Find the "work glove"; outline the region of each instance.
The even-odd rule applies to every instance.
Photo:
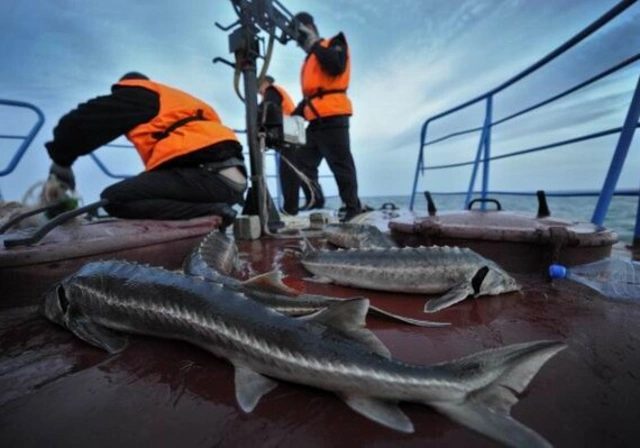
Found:
[[[66,167],[59,165],[54,162],[50,168],[50,176],[54,176],[63,184],[70,190],[75,190],[76,185],[75,178],[74,174],[71,167]]]
[[[298,28],[300,32],[297,41],[298,45],[302,48],[308,53],[316,42],[320,40],[320,38],[315,32],[312,28],[308,27],[301,23],[300,23]]]

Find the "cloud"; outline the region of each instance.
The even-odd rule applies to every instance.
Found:
[[[290,12],[311,11],[326,37],[343,30],[348,37],[354,60],[350,93],[356,110],[352,122],[352,147],[358,168],[361,195],[407,194],[413,180],[420,128],[427,118],[491,89],[542,57],[616,4],[617,0],[566,0],[530,2],[521,0],[361,0],[343,1],[283,0]],[[140,70],[161,81],[178,86],[212,103],[227,124],[244,129],[244,107],[232,90],[232,71],[224,65],[210,63],[214,56],[229,58],[228,34],[215,28],[214,21],[227,25],[237,19],[229,1],[192,0],[187,4],[162,0],[91,2],[80,0],[39,0],[36,7],[30,2],[8,1],[0,3],[0,25],[4,37],[0,41],[4,64],[0,65],[0,83],[10,98],[31,101],[44,110],[48,120],[11,181],[0,179],[0,187],[7,197],[18,197],[32,182],[46,174],[48,160],[42,148],[58,118],[81,101],[107,92],[110,84],[125,71]],[[540,74],[496,97],[495,112],[498,118],[554,94],[640,49],[639,6],[635,5],[606,29]],[[636,68],[599,86],[587,95],[572,97],[530,120],[524,119],[495,133],[495,150],[505,147],[527,147],[540,139],[596,129],[624,113]],[[299,101],[299,71],[305,54],[292,43],[277,46],[269,72]],[[482,123],[483,104],[429,127],[431,137]],[[78,179],[90,201],[112,180],[101,176],[89,158],[82,158],[77,164]],[[450,145],[456,151],[432,150],[433,157],[467,158],[474,153],[478,136],[470,136],[468,140]],[[429,185],[445,187],[454,184],[466,187],[468,168],[443,175],[429,173]],[[510,173],[495,168],[495,180],[506,182],[519,167],[518,162],[504,161]],[[135,172],[141,168],[135,159],[127,160],[121,171]],[[609,162],[582,156],[579,160],[593,163],[591,170]],[[567,176],[558,175],[554,177],[564,185]],[[526,159],[524,169],[535,165]]]

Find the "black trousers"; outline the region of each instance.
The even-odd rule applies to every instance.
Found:
[[[145,172],[107,187],[101,194],[101,199],[106,199],[110,202],[104,207],[108,214],[116,217],[132,219],[165,219],[170,220],[189,219],[202,216],[217,214],[221,202],[230,205],[242,203],[243,199],[243,192],[236,191],[222,180],[219,175],[199,166],[192,167],[180,167],[154,170]]]
[[[283,211],[288,214],[293,215],[297,214],[299,205],[299,180],[297,175],[285,161],[281,159],[279,163],[279,170],[280,184],[282,193],[283,205]],[[283,148],[279,150],[281,157],[284,157],[296,167],[299,165],[296,159],[298,150],[290,148]]]
[[[350,148],[350,141],[348,117],[330,117],[311,122],[307,129],[307,146],[303,149],[299,150],[297,160],[302,172],[316,183],[318,183],[318,169],[322,159],[326,159],[327,163],[335,178],[338,187],[340,198],[348,210],[359,212],[361,207],[358,195],[358,189],[355,164]]]

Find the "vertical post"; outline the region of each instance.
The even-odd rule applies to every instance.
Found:
[[[427,129],[429,121],[426,121],[421,130],[419,150],[418,160],[416,166],[416,171],[415,173],[412,191],[410,199],[409,210],[413,211],[419,173],[423,170],[424,166],[424,160],[423,162],[424,152],[424,146],[427,133]]]
[[[640,116],[640,75],[626,116],[618,142],[603,186],[591,221],[594,224],[601,226],[604,221],[622,169]],[[639,230],[636,225],[636,237],[638,237]]]
[[[463,209],[466,209],[470,201],[473,194],[473,190],[477,174],[478,166],[485,142],[486,141],[487,125],[488,116],[485,111],[485,118],[483,127],[479,141],[475,159],[470,180],[469,185],[463,206]],[[487,97],[487,102],[489,102],[491,97]],[[491,109],[487,104],[487,110]]]
[[[257,202],[258,215],[260,219],[261,229],[265,229],[268,224],[268,212],[264,206],[267,202],[266,182],[264,176],[264,167],[261,149],[258,141],[257,112],[257,81],[256,56],[249,54],[257,43],[254,36],[247,32],[245,36],[247,40],[247,54],[242,60],[242,70],[244,85],[247,134],[247,140],[249,147],[250,164],[251,174],[251,191],[255,195],[253,199]],[[247,23],[246,27],[247,31],[251,25]]]
[[[636,221],[633,241],[631,246],[635,249],[640,248],[640,190],[639,188],[638,195],[638,205],[636,217]]]
[[[274,158],[275,160],[275,166],[276,172],[275,177],[276,181],[277,201],[278,209],[281,210],[283,209],[283,192],[281,186],[282,185],[280,177],[280,167],[282,162],[281,157],[279,152],[275,152]]]
[[[492,110],[493,96],[489,95],[487,99],[485,124],[484,125],[486,130],[485,134],[484,149],[483,174],[482,189],[481,198],[486,200],[489,182],[489,172],[491,152],[490,153],[491,145],[492,115]],[[481,209],[486,210],[486,202],[481,202]]]

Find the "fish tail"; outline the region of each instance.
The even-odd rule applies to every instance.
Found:
[[[519,401],[518,395],[522,393],[539,370],[550,358],[567,346],[557,341],[538,341],[529,343],[511,345],[502,348],[484,351],[461,359],[438,365],[447,369],[462,382],[479,382],[481,386],[467,394],[466,399],[461,402],[447,402],[443,401],[426,403],[452,419],[483,434],[514,447],[550,447],[550,443],[534,431],[510,417],[510,408]]]

